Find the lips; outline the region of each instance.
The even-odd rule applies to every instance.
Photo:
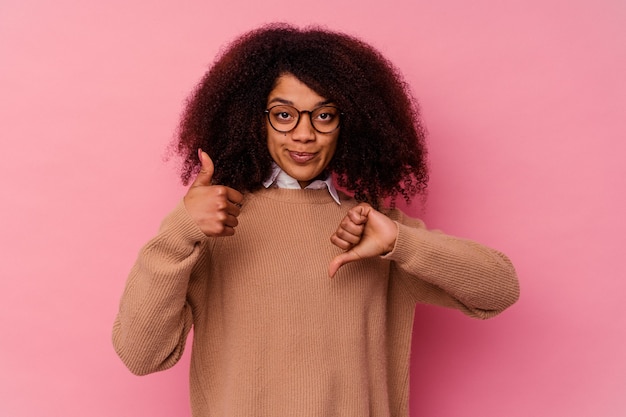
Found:
[[[301,152],[289,151],[289,155],[292,160],[297,163],[302,164],[306,163],[313,159],[316,155],[316,153]]]

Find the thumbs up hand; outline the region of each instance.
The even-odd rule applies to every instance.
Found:
[[[383,255],[394,249],[398,229],[396,223],[383,214],[373,208],[368,204],[362,203],[349,210],[336,231],[331,237],[331,243],[346,251],[335,257],[329,265],[329,275],[332,279],[340,267],[348,263],[362,259]]]
[[[188,213],[205,235],[212,237],[231,236],[235,233],[234,229],[238,224],[237,217],[240,213],[241,202],[243,201],[243,195],[238,191],[226,186],[211,184],[214,171],[214,165],[208,154],[199,149],[198,155],[202,165],[201,170],[189,189],[183,200]]]

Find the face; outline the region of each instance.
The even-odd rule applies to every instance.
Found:
[[[306,187],[323,172],[330,162],[335,152],[339,132],[339,128],[330,133],[320,133],[313,128],[310,117],[310,113],[302,113],[296,128],[286,133],[282,133],[275,130],[266,119],[267,143],[270,154],[277,165],[289,175],[298,181],[302,188]],[[274,89],[270,92],[267,102],[267,108],[277,105],[290,105],[301,111],[308,111],[313,110],[323,105],[333,105],[329,101],[315,92],[291,74],[284,74],[277,79]],[[321,114],[319,118],[321,123],[325,122],[326,114]]]

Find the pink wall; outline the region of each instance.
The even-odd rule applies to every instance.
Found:
[[[317,22],[361,36],[385,52],[403,71],[420,99],[430,135],[432,170],[431,194],[424,216],[430,226],[499,247],[515,261],[522,283],[522,301],[501,316],[488,322],[471,321],[456,312],[430,307],[418,307],[413,353],[411,398],[412,416],[463,417],[593,416],[622,417],[626,414],[626,320],[622,305],[625,293],[626,133],[626,2],[565,0],[491,1],[433,0],[397,2],[365,0],[351,5],[335,0],[312,2],[232,0],[216,8],[199,1],[163,1],[3,0],[0,9],[0,172],[2,198],[0,284],[0,416],[23,417],[188,416],[186,355],[183,363],[168,372],[139,378],[127,372],[110,347],[110,329],[127,273],[138,250],[185,191],[177,183],[174,164],[161,161],[186,97],[222,44],[243,31],[269,21],[283,20],[301,24]]]

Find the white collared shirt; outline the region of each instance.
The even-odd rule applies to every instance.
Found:
[[[275,163],[273,163],[273,171],[269,178],[262,183],[267,188],[274,186],[278,188],[291,189],[301,189],[301,187],[297,180],[291,177],[285,172]],[[331,175],[329,174],[325,180],[315,180],[304,189],[313,189],[317,190],[326,188],[336,203],[340,205],[340,200],[336,189],[333,184]]]

